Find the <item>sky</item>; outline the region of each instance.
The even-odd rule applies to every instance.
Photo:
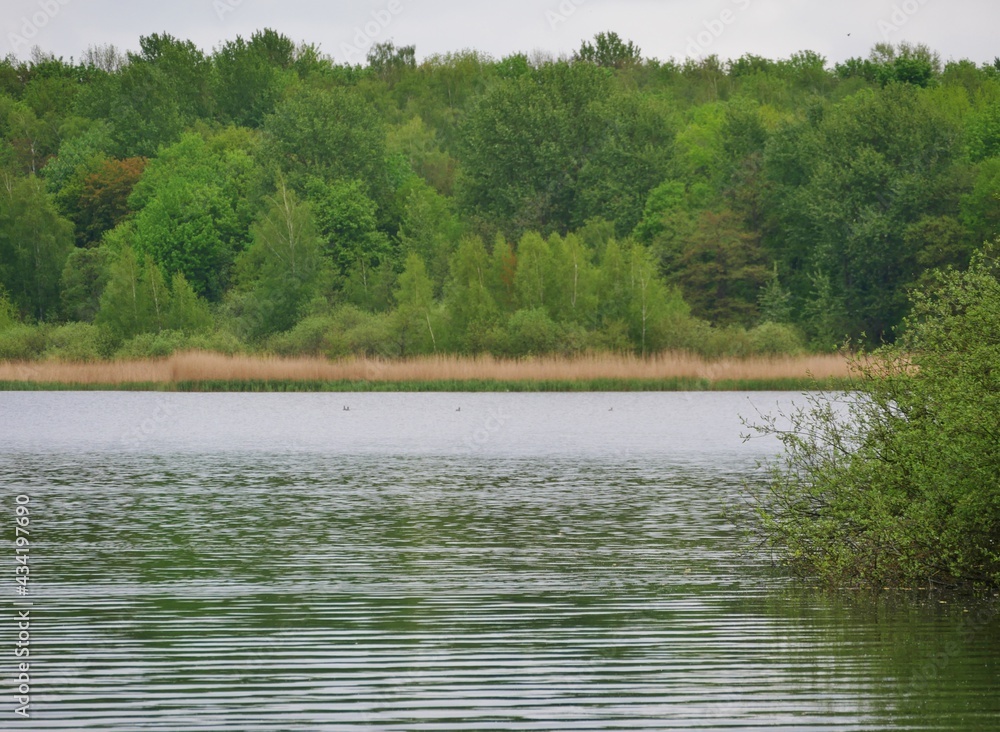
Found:
[[[311,0],[171,0],[158,2],[107,0],[2,0],[4,9],[0,19],[0,54],[29,58],[33,45],[67,59],[78,58],[91,45],[113,44],[122,50],[136,50],[140,36],[162,32],[193,41],[207,52],[239,34],[246,38],[258,29],[270,27],[299,42],[313,43],[338,62],[362,63],[370,45],[391,40],[398,45],[416,45],[418,58],[473,48],[499,58],[516,52],[570,54],[598,32],[611,30],[639,45],[645,57],[682,59],[716,54],[725,60],[749,53],[779,59],[801,50],[817,51],[832,63],[856,56],[867,56],[873,45],[882,41],[925,43],[947,60],[967,58],[982,64],[1000,56],[1000,3],[995,0],[667,0],[465,0],[356,0],[352,2]]]

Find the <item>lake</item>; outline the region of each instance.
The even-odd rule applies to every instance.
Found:
[[[785,578],[763,558],[744,555],[726,510],[744,480],[757,477],[756,462],[778,452],[774,440],[742,441],[740,418],[790,404],[793,394],[264,394],[0,393],[0,433],[4,536],[14,538],[16,496],[30,499],[30,593],[16,596],[14,543],[7,541],[3,590],[0,729],[51,730],[564,730],[665,729],[736,730],[995,730],[1000,728],[1000,625],[995,604],[923,591],[872,594],[822,591]],[[31,719],[15,716],[17,601],[31,601]]]

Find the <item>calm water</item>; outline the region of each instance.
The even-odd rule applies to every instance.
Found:
[[[888,729],[995,730],[1000,728],[1000,618],[991,605],[921,593],[876,597],[826,593],[795,585],[737,553],[737,537],[723,510],[757,460],[777,449],[768,441],[741,442],[739,417],[790,399],[779,394],[512,395],[209,395],[0,393],[0,467],[4,537],[13,537],[15,495],[31,496],[32,720],[14,717],[15,658],[0,652],[0,730],[327,730]],[[5,650],[15,645],[13,548],[7,540],[0,638]]]

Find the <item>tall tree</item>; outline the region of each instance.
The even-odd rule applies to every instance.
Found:
[[[265,154],[285,171],[291,184],[302,186],[310,176],[329,182],[345,180],[361,181],[367,188],[366,193],[379,203],[387,201],[389,184],[385,158],[385,129],[374,108],[355,90],[340,88],[325,90],[302,88],[296,90],[276,108],[274,114],[267,117],[265,127]]]
[[[458,350],[465,353],[479,353],[487,347],[488,335],[492,327],[496,325],[499,318],[498,308],[489,288],[490,266],[489,256],[481,239],[474,237],[463,239],[450,261],[450,278],[446,296],[447,311],[450,317],[451,344]]]
[[[267,202],[265,210],[253,228],[253,244],[240,258],[239,266],[243,288],[249,295],[245,316],[251,337],[259,337],[292,329],[311,300],[321,294],[327,272],[322,255],[322,242],[316,231],[314,221],[308,205],[299,202],[294,192],[282,180],[276,193]]]
[[[253,128],[261,127],[267,115],[273,112],[285,89],[294,79],[294,73],[289,70],[294,62],[294,43],[272,30],[268,29],[254,33],[249,42],[238,36],[235,40],[227,42],[214,53],[215,81],[214,94],[221,117],[226,121]]]
[[[426,352],[428,343],[433,350],[437,350],[436,339],[432,319],[432,309],[434,304],[433,285],[422,258],[417,253],[410,253],[406,259],[404,271],[400,274],[394,294],[397,306],[394,318],[394,330],[399,349],[398,356],[403,357],[417,353]]]
[[[600,32],[595,36],[593,44],[585,40],[574,58],[578,61],[595,64],[600,66],[621,69],[641,63],[642,59],[641,51],[632,41],[624,41],[616,32]]]
[[[60,216],[51,197],[37,177],[16,178],[0,172],[0,284],[9,294],[21,311],[40,321],[57,314],[60,302],[58,289],[64,263],[72,248],[73,227],[71,223]]]
[[[180,142],[166,149],[150,164],[129,200],[130,206],[138,211],[135,217],[135,245],[140,253],[148,254],[163,267],[168,278],[180,271],[197,293],[213,301],[218,301],[229,284],[234,260],[247,246],[250,225],[259,201],[260,172],[251,154],[253,144],[239,132],[220,134],[207,140],[193,133],[185,135]]]

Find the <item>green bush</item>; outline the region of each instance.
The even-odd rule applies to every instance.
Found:
[[[742,358],[758,356],[797,355],[804,351],[803,337],[797,329],[790,325],[771,323],[766,323],[747,331],[743,326],[733,325],[721,328],[699,319],[685,316],[665,321],[663,333],[656,335],[657,341],[664,343],[664,350],[678,350],[687,351],[709,359],[730,358]]]
[[[328,349],[332,332],[336,329],[336,322],[330,315],[320,315],[305,318],[289,331],[272,336],[267,342],[266,349],[281,356],[320,355]]]
[[[517,357],[550,354],[558,349],[562,333],[559,325],[554,322],[543,308],[520,310],[512,315],[507,326],[508,340],[508,351],[505,355]]]
[[[602,329],[590,331],[590,346],[592,350],[599,352],[609,352],[621,354],[631,352],[633,348],[628,331],[628,324],[621,320],[609,320]],[[677,345],[678,349],[683,347]]]
[[[138,335],[125,342],[118,350],[115,356],[120,359],[131,360],[163,358],[172,355],[176,352],[186,350],[190,347],[190,342],[183,332],[165,330],[157,333],[147,333]]]
[[[751,351],[755,355],[775,356],[801,354],[805,349],[804,337],[798,329],[790,325],[771,322],[766,322],[750,330],[747,335]]]
[[[22,324],[17,324],[0,331],[0,361],[28,361],[38,359],[47,348],[49,328],[45,326],[34,326]]]
[[[882,586],[892,584],[1000,585],[1000,298],[999,263],[992,256],[980,255],[966,273],[943,273],[932,291],[913,295],[913,311],[899,340],[858,364],[857,392],[848,398],[814,397],[807,408],[765,419],[758,431],[777,436],[785,446],[784,459],[770,466],[769,480],[747,487],[757,538],[799,573],[837,583]]]
[[[17,311],[1,287],[0,288],[0,332],[15,325],[19,322]]]
[[[209,333],[197,333],[188,337],[184,350],[194,350],[219,353],[229,355],[246,352],[246,345],[234,334],[225,330],[217,330]]]
[[[54,360],[70,362],[95,362],[107,355],[107,347],[108,335],[104,329],[87,323],[70,323],[53,329],[48,337],[48,345],[44,354],[45,358]]]
[[[363,311],[353,305],[344,305],[332,314],[333,328],[328,332],[324,350],[326,355],[331,358],[339,358],[347,356],[389,357],[398,351],[392,340],[391,316],[387,314],[375,314]]]
[[[296,356],[301,355],[324,356],[335,359],[353,356],[390,357],[398,351],[392,337],[390,315],[366,312],[352,305],[344,305],[329,313],[309,316],[301,321],[289,331],[272,336],[266,343],[266,350],[281,356]]]

